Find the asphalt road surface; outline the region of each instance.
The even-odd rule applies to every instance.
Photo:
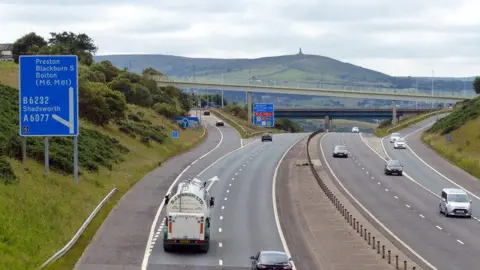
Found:
[[[163,199],[169,187],[183,170],[182,177],[186,178],[193,177],[214,161],[241,146],[241,138],[233,128],[226,126],[218,128],[214,126],[217,119],[213,116],[205,116],[203,120],[207,123],[208,136],[204,142],[194,149],[179,155],[167,161],[160,167],[149,173],[122,197],[97,232],[89,245],[77,263],[75,269],[84,270],[96,270],[100,269],[117,270],[124,269],[140,270],[144,256],[153,221],[160,203]]]
[[[214,183],[210,191],[211,195],[216,198],[215,206],[212,211],[211,236],[210,250],[206,254],[177,252],[173,253],[164,252],[161,238],[154,244],[148,263],[147,270],[172,269],[216,269],[249,269],[251,262],[249,257],[261,250],[284,250],[277,227],[273,211],[272,193],[273,175],[279,161],[288,148],[298,140],[308,134],[283,134],[274,136],[273,142],[262,142],[258,139],[239,150],[225,157],[206,170],[199,178],[205,180],[218,175],[220,181]],[[163,214],[159,220],[163,221]]]
[[[389,158],[399,160],[404,165],[404,169],[408,174],[410,176],[423,186],[439,196],[440,196],[442,188],[459,188],[455,184],[449,181],[427,166],[416,157],[413,152],[408,149],[393,149],[393,143],[389,142],[389,137],[387,137],[382,139],[382,143]],[[402,131],[401,130],[401,135],[405,134],[406,135],[434,122],[436,120],[431,118]],[[473,217],[478,222],[480,217],[480,199],[471,196],[473,203]],[[411,134],[407,139],[407,148],[408,146],[408,142],[411,138]],[[449,168],[455,165],[448,164]],[[478,223],[478,228],[480,229],[480,223]],[[421,134],[421,131],[415,133]]]
[[[459,270],[480,269],[480,262],[477,256],[480,254],[480,224],[474,219],[447,218],[439,214],[438,207],[440,199],[405,176],[386,176],[383,171],[385,161],[376,154],[363,142],[359,134],[353,133],[329,133],[323,140],[321,146],[328,162],[339,179],[358,201],[362,204],[381,222],[436,269]],[[414,170],[405,164],[405,172],[412,175],[415,181],[421,181],[430,185],[435,182],[438,177],[425,179],[426,176],[421,173],[415,173],[416,170],[425,171],[417,164]],[[351,155],[348,159],[331,157],[334,145],[345,144],[348,148]]]

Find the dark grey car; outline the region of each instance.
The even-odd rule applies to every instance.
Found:
[[[293,261],[285,252],[279,251],[261,251],[255,256],[251,256],[250,258],[252,262],[252,270],[262,269],[265,270],[291,270],[293,267]]]
[[[390,175],[394,174],[403,175],[403,165],[397,160],[389,160],[385,165],[384,171],[386,175]]]
[[[265,133],[261,136],[261,140],[262,142],[265,141],[273,141],[273,136],[269,133]]]
[[[334,148],[333,153],[333,157],[343,157],[348,158],[348,150],[346,146],[344,145],[336,145]]]

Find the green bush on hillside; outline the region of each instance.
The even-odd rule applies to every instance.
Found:
[[[476,98],[466,101],[461,107],[457,107],[452,113],[436,122],[431,128],[426,131],[428,133],[438,133],[443,135],[448,134],[464,125],[468,121],[475,119],[480,116],[480,98]]]
[[[120,121],[116,123],[118,126],[120,131],[134,138],[136,138],[138,134],[142,140],[146,142],[150,140],[154,141],[160,144],[163,143],[168,136],[164,128],[163,127],[149,124],[147,124],[141,121]]]
[[[81,127],[80,132],[78,149],[79,151],[79,166],[90,171],[98,171],[101,166],[111,169],[113,165],[122,161],[122,154],[128,153],[130,150],[123,146],[115,139],[108,136],[104,135],[97,131]],[[51,168],[56,171],[70,174],[73,173],[73,138],[61,137],[54,137],[50,139],[49,161]],[[38,137],[36,138],[27,138],[27,156],[39,162],[43,162],[44,158],[44,143],[43,138]],[[20,160],[22,159],[21,146],[21,137],[17,135],[13,135],[10,140],[10,143],[8,151],[9,155]]]
[[[388,119],[381,121],[377,128],[384,128],[389,126],[392,125],[392,121],[391,119]]]
[[[4,156],[0,156],[0,180],[5,184],[13,184],[18,182],[18,179],[13,170],[13,169],[10,164],[5,158]]]

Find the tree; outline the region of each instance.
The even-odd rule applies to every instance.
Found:
[[[48,44],[50,48],[50,54],[60,55],[73,54],[78,56],[80,63],[84,64],[88,66],[93,65],[93,54],[95,54],[98,49],[93,42],[93,40],[87,35],[82,33],[77,35],[71,32],[66,33],[66,31],[62,33],[50,33],[51,37],[48,41]]]
[[[21,55],[25,55],[32,54],[32,52],[38,52],[40,48],[41,48],[47,45],[47,42],[45,41],[43,37],[37,35],[33,32],[32,32],[28,34],[15,41],[12,51],[14,61],[18,64],[19,62],[19,58]]]
[[[133,95],[129,101],[127,102],[131,103],[144,107],[150,107],[153,103],[152,95],[151,94],[146,87],[140,84],[134,84],[133,91]]]
[[[107,60],[101,62],[93,64],[91,67],[91,70],[94,71],[98,71],[104,74],[107,83],[112,81],[115,77],[117,77],[120,71],[109,61],[105,61]]]
[[[83,33],[77,35],[71,32],[64,31],[63,33],[58,33],[52,32],[50,33],[51,37],[48,41],[48,44],[51,46],[59,45],[60,44],[66,47],[70,50],[70,53],[75,54],[79,52],[88,52],[94,55],[98,49],[93,42],[93,40],[87,35]]]
[[[476,77],[474,81],[473,82],[473,87],[474,89],[477,94],[480,94],[480,77]]]

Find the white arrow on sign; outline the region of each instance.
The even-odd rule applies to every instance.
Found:
[[[71,87],[68,89],[69,93],[69,104],[68,102],[69,108],[69,119],[68,121],[59,116],[55,114],[52,115],[52,118],[56,120],[62,124],[69,128],[69,133],[72,134],[74,133],[74,107],[74,91],[73,87]]]
[[[214,182],[221,180],[217,177],[219,176],[215,176],[207,180],[207,182],[210,182],[206,189],[207,189],[208,192],[212,186],[213,186]]]

